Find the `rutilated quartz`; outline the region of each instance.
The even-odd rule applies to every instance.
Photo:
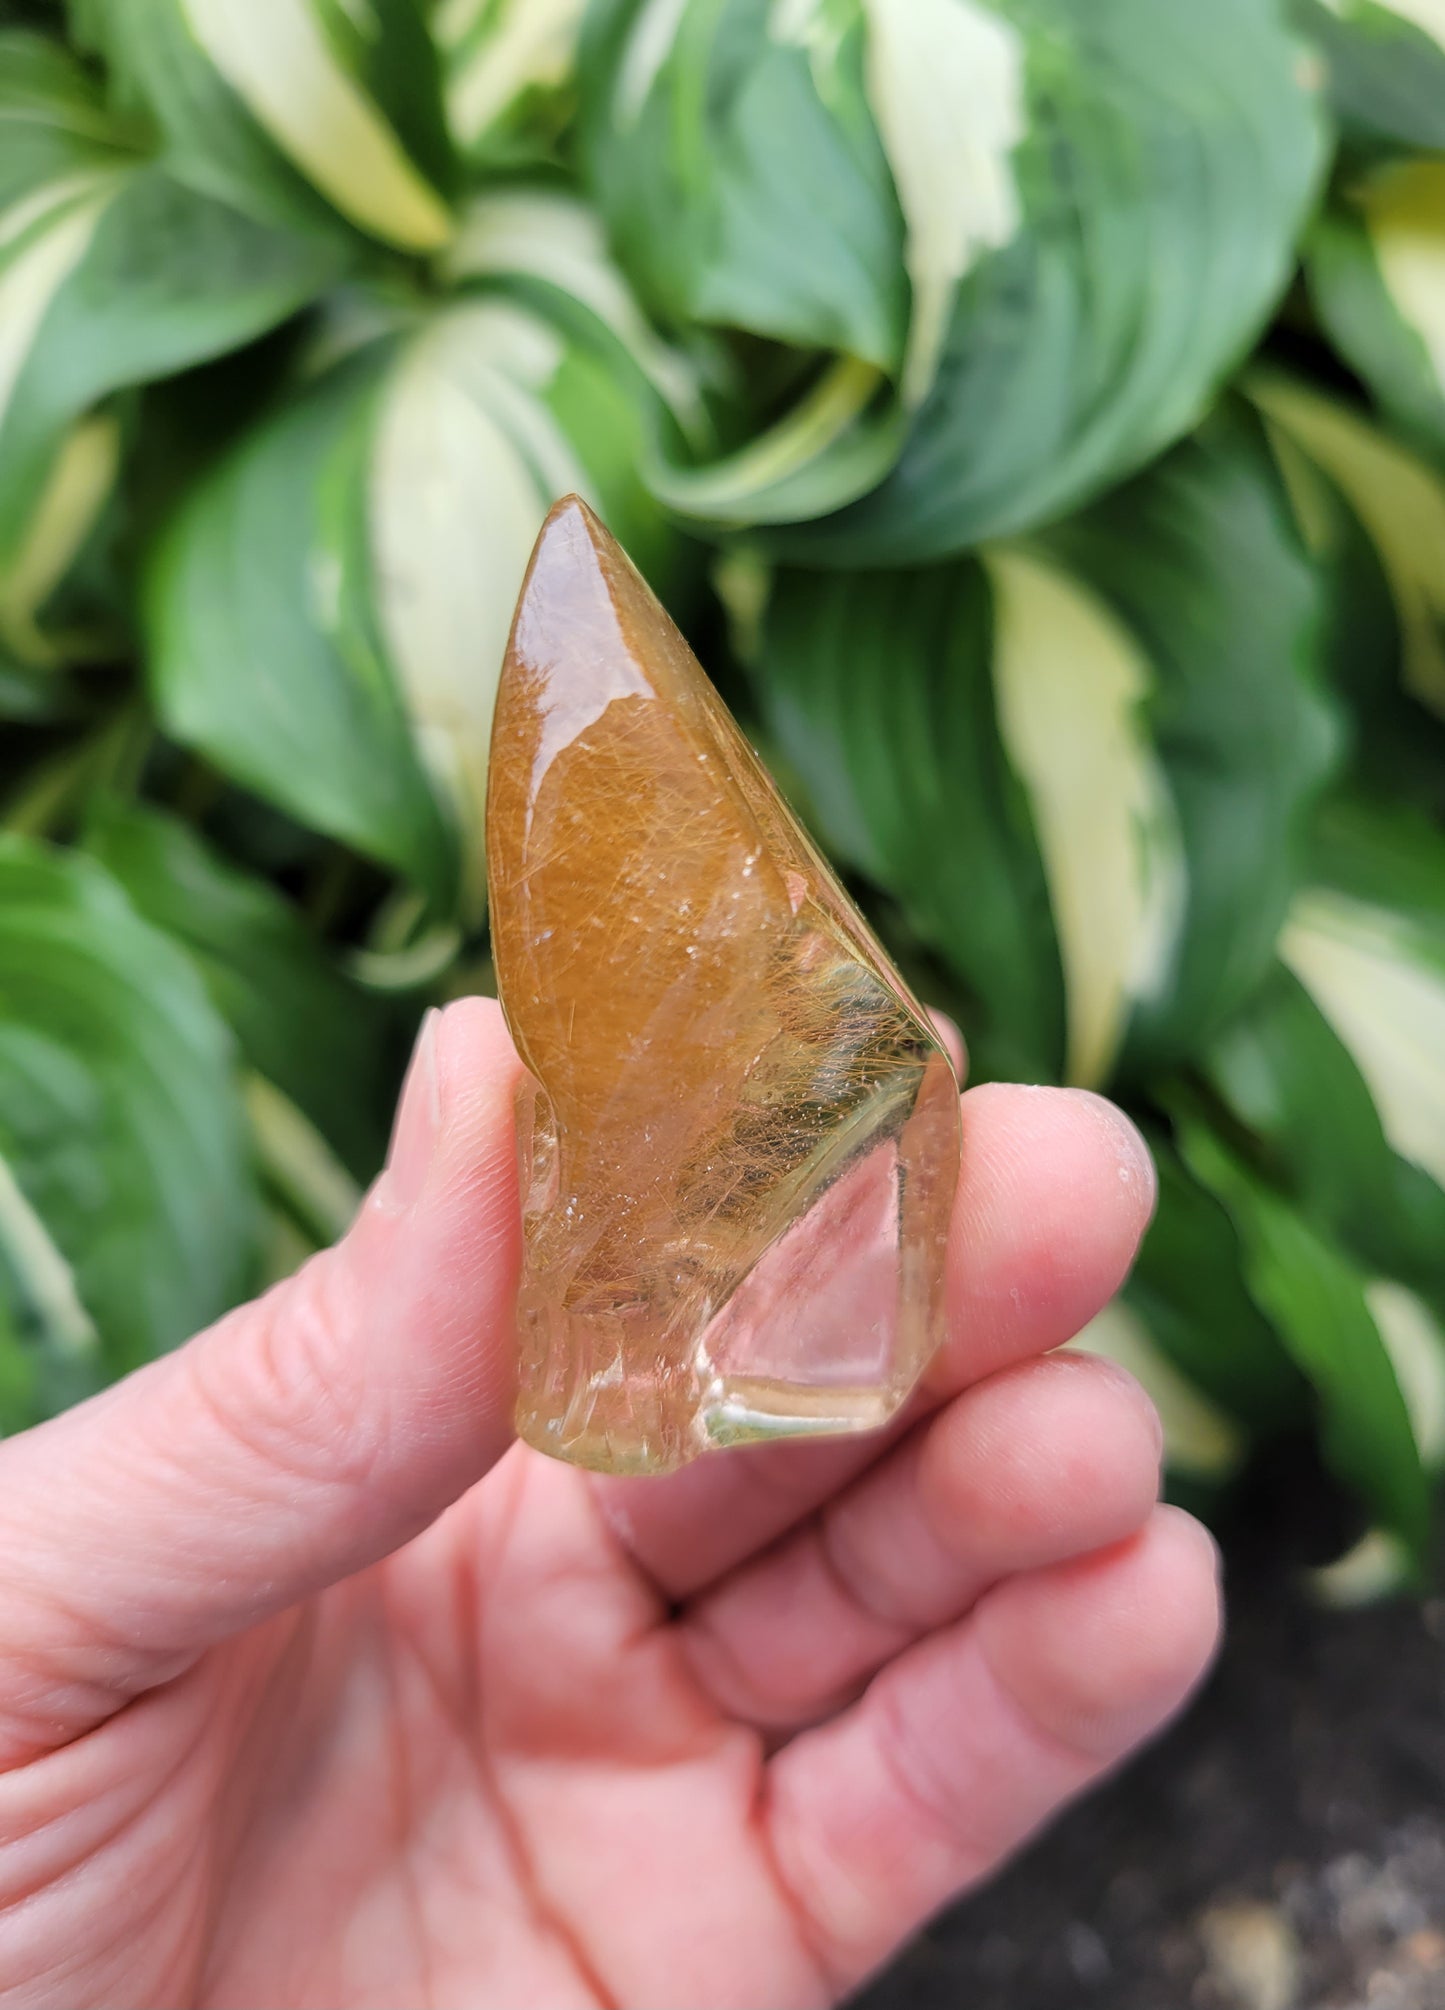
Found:
[[[487,841],[494,956],[504,1014],[529,1073],[518,1103],[525,1249],[520,1298],[519,1434],[539,1449],[601,1471],[667,1472],[705,1449],[752,1440],[877,1428],[901,1407],[941,1338],[945,1246],[960,1155],[959,1099],[950,1062],[929,1021],[761,766],[674,625],[613,538],[577,497],[557,504],[541,532],[519,601],[498,696],[490,765]]]

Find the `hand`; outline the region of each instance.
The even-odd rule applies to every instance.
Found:
[[[1201,1675],[1217,1635],[1214,1551],[1196,1524],[1156,1505],[1160,1432],[1139,1389],[1106,1363],[1048,1354],[1087,1321],[1122,1280],[1152,1205],[1152,1175],[1139,1137],[1110,1106],[1086,1094],[984,1087],[965,1098],[965,1163],[950,1258],[950,1341],[909,1424],[884,1439],[711,1456],[669,1481],[599,1482],[508,1442],[518,1234],[510,1108],[517,1064],[494,1006],[469,1001],[430,1021],[407,1084],[389,1166],[344,1242],[174,1355],[0,1451],[0,1988],[14,2005],[330,2005],[775,2009],[836,2001],[949,1896],[987,1875],[1030,1831],[1161,1724]]]

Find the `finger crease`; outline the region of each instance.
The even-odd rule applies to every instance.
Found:
[[[1069,1769],[1083,1769],[1085,1778],[1100,1771],[1112,1762],[1111,1754],[1093,1752],[1066,1737],[1045,1723],[1025,1702],[996,1669],[982,1632],[975,1630],[974,1645],[984,1671],[1006,1715],[1011,1716],[1030,1738]]]
[[[814,1524],[813,1537],[816,1553],[825,1575],[843,1601],[868,1622],[882,1630],[888,1637],[891,1650],[895,1651],[915,1638],[919,1629],[917,1622],[887,1607],[880,1595],[882,1581],[875,1578],[873,1589],[865,1589],[868,1574],[854,1562],[850,1564],[838,1543],[835,1521],[825,1513]]]

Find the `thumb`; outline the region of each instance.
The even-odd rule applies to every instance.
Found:
[[[514,1368],[513,1305],[520,1247],[511,1101],[520,1066],[494,1003],[469,999],[427,1017],[403,1092],[387,1167],[343,1241],[173,1354],[62,1417],[0,1446],[0,1764],[68,1740],[142,1689],[173,1676],[203,1649],[376,1560],[416,1534],[494,1463],[510,1442]]]

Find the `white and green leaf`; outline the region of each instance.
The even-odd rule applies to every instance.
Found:
[[[407,252],[434,253],[450,238],[452,159],[443,116],[438,54],[414,0],[168,0],[107,0],[96,21],[97,39],[128,97],[147,106],[166,136],[176,171],[200,188],[258,217],[298,228],[344,224]]]
[[[1445,453],[1445,160],[1419,159],[1378,168],[1350,197],[1322,216],[1306,243],[1306,266],[1312,298],[1327,334],[1370,389],[1382,410],[1411,437],[1435,455]]]
[[[1082,10],[1064,0],[813,0],[765,7],[754,0],[607,0],[588,16],[582,129],[585,167],[622,259],[650,306],[676,327],[740,330],[803,350],[783,388],[765,379],[767,434],[718,462],[667,465],[653,480],[667,505],[713,527],[770,526],[769,549],[790,561],[845,566],[930,561],[1057,516],[1143,463],[1194,424],[1289,282],[1296,238],[1325,162],[1323,127],[1299,52],[1271,0],[1229,0],[1209,10],[1114,0]]]
[[[1281,938],[1280,953],[1352,1055],[1366,1081],[1392,1147],[1445,1185],[1445,940],[1433,944],[1402,917],[1326,888],[1310,887],[1297,898]]]
[[[1445,1328],[1436,1312],[1418,1295],[1393,1279],[1375,1278],[1364,1286],[1366,1306],[1390,1358],[1407,1408],[1421,1461],[1431,1473],[1445,1469]]]
[[[432,24],[446,67],[445,100],[451,130],[459,150],[473,160],[492,161],[545,152],[571,107],[577,47],[587,0],[439,0]]]
[[[682,438],[701,451],[711,440],[698,369],[684,352],[664,341],[651,324],[611,253],[597,212],[573,193],[555,186],[523,183],[498,188],[472,198],[459,215],[457,234],[440,268],[447,280],[461,287],[488,286],[512,292],[524,301],[541,307],[553,320],[594,343],[610,338],[617,361],[639,373]]]
[[[911,287],[911,315],[903,378],[904,403],[917,404],[933,385],[959,283],[981,255],[1006,245],[1022,226],[1022,207],[1012,158],[1027,128],[1024,36],[999,11],[971,0],[865,0],[868,94],[902,208],[906,232],[904,260]]]
[[[1370,1309],[1371,1280],[1300,1212],[1256,1174],[1197,1119],[1187,1118],[1179,1126],[1181,1149],[1191,1171],[1224,1205],[1240,1238],[1249,1291],[1317,1395],[1323,1453],[1340,1478],[1354,1489],[1382,1527],[1403,1545],[1417,1572],[1427,1567],[1431,1515],[1429,1487],[1416,1427],[1391,1347]],[[1397,1324],[1392,1345],[1402,1345]]]
[[[1445,13],[1440,0],[1297,0],[1301,21],[1324,60],[1330,102],[1350,139],[1374,150],[1382,145],[1445,152]]]
[[[988,1073],[1102,1082],[1122,1060],[1132,1071],[1185,1055],[1245,999],[1267,969],[1295,881],[1298,829],[1334,748],[1330,714],[1314,683],[1318,591],[1257,426],[1231,409],[1128,489],[1028,546],[991,547],[954,567],[845,576],[781,570],[738,625],[766,722],[832,846],[900,905],[912,931],[965,985],[975,1058]]]
[[[1236,1475],[1246,1459],[1249,1441],[1245,1430],[1196,1387],[1171,1361],[1137,1310],[1126,1298],[1119,1298],[1093,1319],[1071,1344],[1079,1350],[1107,1359],[1134,1376],[1153,1402],[1163,1428],[1166,1468],[1173,1476],[1218,1487]]]
[[[1366,1083],[1391,1148],[1445,1188],[1445,843],[1423,818],[1349,802],[1334,806],[1322,825],[1315,863],[1319,876],[1299,894],[1281,937],[1280,954],[1348,1051]]]
[[[1201,1057],[1203,1073],[1237,1125],[1257,1140],[1284,1189],[1367,1272],[1391,1277],[1419,1292],[1445,1315],[1445,1103],[1445,1019],[1445,844],[1423,815],[1343,796],[1328,803],[1318,820],[1309,875],[1280,934],[1281,965]]]
[[[31,423],[26,400],[15,397],[57,296],[88,252],[101,218],[124,184],[113,169],[57,184],[49,184],[15,201],[0,220],[0,442],[13,424],[22,429]],[[38,504],[65,431],[65,424],[50,427],[32,466],[23,468],[18,478],[0,463],[0,553],[14,554],[19,541],[28,531],[30,510]]]
[[[369,558],[367,489],[374,427],[397,344],[383,341],[352,356],[251,430],[200,482],[165,530],[148,564],[143,607],[149,675],[157,708],[171,735],[307,827],[339,839],[424,887],[443,905],[452,900],[458,865],[454,836],[426,778],[377,628]]]
[[[31,1377],[32,1409],[42,1410],[79,1392],[85,1381],[117,1374],[177,1342],[232,1304],[249,1283],[258,1219],[230,1037],[184,954],[138,916],[114,882],[92,862],[17,838],[0,839],[0,1291],[8,1328]]]
[[[113,414],[100,412],[78,422],[65,438],[16,549],[0,567],[0,649],[13,660],[33,669],[47,669],[85,651],[92,638],[69,631],[63,621],[52,625],[53,604],[115,492],[121,457],[121,427]]]
[[[406,346],[386,390],[373,454],[369,490],[370,535],[379,625],[422,758],[462,840],[466,899],[475,910],[483,900],[483,827],[491,716],[514,606],[533,543],[549,507],[563,493],[581,492],[601,510],[640,566],[665,588],[672,563],[672,539],[636,479],[649,431],[645,406],[611,366],[610,349],[574,340],[554,321],[510,299],[479,298],[450,307]]]
[[[556,496],[590,487],[580,457],[546,402],[567,350],[559,332],[512,303],[484,301],[450,310],[407,346],[385,391],[371,467],[369,513],[380,627],[422,760],[465,845],[473,905],[485,898],[480,875],[491,715],[517,593],[541,522]]]
[[[1166,982],[1139,989],[1126,1059],[1137,1074],[1183,1059],[1251,993],[1272,960],[1275,936],[1299,879],[1307,814],[1334,768],[1339,738],[1337,708],[1323,682],[1325,600],[1317,570],[1310,564],[1260,426],[1248,410],[1231,401],[1217,409],[1191,439],[1140,477],[1040,536],[1039,544],[1090,585],[1128,631],[1153,669],[1147,698],[1149,735],[1172,797],[1184,862],[1186,904]]]
[[[1058,937],[1067,1001],[1066,1079],[1091,1086],[1108,1079],[1134,1010],[1167,982],[1188,900],[1187,874],[1174,800],[1147,729],[1145,709],[1155,690],[1155,674],[1136,637],[1079,581],[1029,553],[998,548],[983,557],[993,597],[993,683],[1002,745],[1030,803]]]
[[[921,405],[895,472],[876,491],[832,519],[776,535],[775,546],[790,557],[838,566],[932,559],[1060,515],[1139,466],[1196,423],[1219,385],[1261,328],[1291,275],[1296,233],[1310,206],[1325,156],[1321,124],[1290,38],[1266,0],[1232,0],[1206,9],[1121,0],[1082,9],[1065,0],[1043,8],[999,4],[995,11],[1024,30],[1028,121],[1012,160],[1023,212],[1019,230],[967,274],[957,294],[932,393]]]
[[[1274,372],[1252,372],[1247,392],[1265,416],[1302,530],[1314,555],[1326,564],[1358,573],[1358,555],[1350,548],[1356,525],[1370,548],[1389,600],[1382,634],[1378,607],[1340,607],[1339,681],[1358,696],[1366,729],[1385,711],[1387,684],[1396,681],[1413,699],[1445,718],[1445,577],[1438,559],[1445,542],[1445,478],[1344,401]],[[1378,601],[1371,580],[1343,579],[1347,603]]]
[[[176,181],[165,167],[136,150],[133,131],[108,114],[94,80],[65,51],[34,36],[0,35],[0,645],[11,660],[43,668],[100,643],[88,624],[79,628],[53,605],[95,530],[118,481],[120,434],[111,405],[117,392],[194,365],[253,339],[296,311],[341,268],[336,248],[265,227]]]
[[[1064,974],[1045,867],[1028,793],[1005,753],[993,676],[993,600],[984,566],[972,559],[946,567],[847,576],[782,570],[762,581],[734,565],[724,582],[763,720],[819,834],[837,858],[895,900],[913,937],[940,958],[965,989],[972,1068],[987,1075],[1039,1081],[1058,1078],[1064,1068],[1067,1031]]]
[[[294,1141],[304,1120],[314,1127],[354,1181],[368,1181],[381,1167],[394,1083],[386,1063],[386,1043],[392,1028],[386,1008],[345,976],[290,902],[270,884],[230,863],[184,823],[153,806],[101,797],[89,805],[83,845],[123,888],[139,915],[184,948],[234,1035],[249,1068],[268,1087],[247,1093],[273,1117],[278,1134]],[[295,1116],[276,1115],[282,1100]],[[327,1190],[342,1190],[334,1178]]]
[[[483,817],[492,706],[515,601],[535,536],[552,502],[570,490],[587,494],[660,587],[672,584],[677,544],[637,475],[657,415],[650,387],[636,368],[618,369],[616,338],[594,318],[590,341],[521,298],[467,296],[352,353],[287,402],[206,479],[163,541],[148,592],[153,680],[162,713],[174,735],[307,825],[339,838],[426,889],[444,913],[476,918],[484,898]],[[575,328],[588,317],[574,300]]]
[[[907,342],[908,306],[904,220],[866,92],[867,45],[861,0],[808,0],[808,5],[759,4],[759,0],[603,0],[588,11],[579,70],[582,86],[581,141],[586,173],[620,256],[648,308],[669,326],[731,329],[856,361],[884,374],[901,372]]]

